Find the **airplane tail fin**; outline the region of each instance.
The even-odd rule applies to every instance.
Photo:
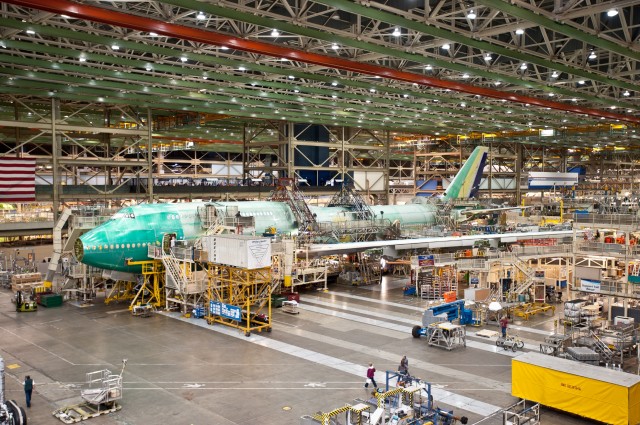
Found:
[[[479,188],[484,167],[486,163],[489,148],[485,146],[477,146],[447,188],[444,195],[444,199],[454,199],[469,198],[475,196]]]

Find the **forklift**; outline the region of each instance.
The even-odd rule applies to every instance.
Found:
[[[16,311],[19,312],[33,312],[37,310],[37,305],[36,301],[32,299],[26,300],[25,296],[21,290],[18,290],[15,295]]]

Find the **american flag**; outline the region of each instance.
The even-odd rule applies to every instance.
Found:
[[[35,201],[35,170],[36,162],[35,158],[31,159],[4,157],[0,157],[0,202],[10,202],[15,203]]]

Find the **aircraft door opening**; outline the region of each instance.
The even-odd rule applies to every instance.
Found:
[[[175,242],[177,235],[176,233],[166,233],[163,235],[162,244],[162,248],[164,253],[166,254],[170,254],[172,249],[175,247]]]

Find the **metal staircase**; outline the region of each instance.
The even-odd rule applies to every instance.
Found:
[[[601,356],[601,360],[606,363],[611,363],[614,355],[613,351],[599,338],[595,332],[590,331],[590,336],[593,340],[594,344],[592,348]]]
[[[173,255],[169,254],[164,254],[161,258],[165,269],[174,281],[179,292],[183,292],[187,286],[189,282],[189,280],[185,273],[180,267],[179,263]]]
[[[526,277],[512,292],[513,294],[518,295],[525,293],[533,284],[535,281],[535,272],[529,267],[527,263],[521,260],[516,256],[512,255],[508,261]]]
[[[355,192],[352,187],[342,186],[339,192],[334,195],[327,205],[329,207],[344,207],[349,208],[353,214],[352,220],[370,220],[374,218],[374,215],[369,206],[360,195]]]
[[[302,193],[296,186],[294,179],[290,178],[282,178],[278,180],[278,185],[274,191],[270,194],[269,201],[283,202],[288,204],[298,223],[298,227],[300,231],[310,231],[314,230],[316,222],[315,217],[310,210]]]

